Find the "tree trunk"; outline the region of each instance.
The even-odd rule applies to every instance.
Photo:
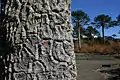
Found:
[[[2,16],[5,16],[2,20],[4,24],[3,24],[6,29],[7,33],[6,34],[6,40],[10,42],[10,46],[13,50],[12,52],[8,52],[5,56],[4,61],[3,59],[5,66],[5,75],[4,80],[76,80],[76,72],[75,59],[74,48],[73,43],[71,22],[70,7],[70,0],[4,0],[8,2],[3,2],[2,11]]]
[[[80,27],[78,27],[78,43],[79,51],[81,48],[81,34]]]
[[[102,41],[104,45],[104,25],[102,25]]]

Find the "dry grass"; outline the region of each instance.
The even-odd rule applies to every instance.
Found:
[[[113,54],[120,53],[120,41],[116,41],[108,40],[110,41],[106,41],[108,42],[104,44],[97,43],[94,41],[93,41],[86,43],[82,44],[82,48],[79,50],[78,46],[77,41],[73,42],[75,43],[74,47],[75,45],[75,52],[80,53],[94,53],[107,54]]]

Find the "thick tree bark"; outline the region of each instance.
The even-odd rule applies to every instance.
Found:
[[[5,65],[5,80],[75,80],[76,76],[76,72],[75,59],[73,42],[72,33],[71,23],[70,6],[70,0],[6,0],[3,5],[2,8],[2,16],[4,16],[3,20],[2,18],[4,29],[5,27],[7,31],[6,40],[8,40],[13,50],[13,51],[6,54],[4,55],[6,56],[4,61]]]

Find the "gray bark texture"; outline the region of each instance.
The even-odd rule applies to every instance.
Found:
[[[10,44],[10,46],[13,50],[11,52],[7,52],[7,54],[5,54],[5,58],[3,62],[5,66],[5,73],[1,73],[5,76],[2,80],[76,80],[76,74],[75,57],[74,50],[72,33],[73,33],[71,22],[70,3],[72,2],[69,0],[4,0],[2,6],[3,26],[6,30],[6,39]]]

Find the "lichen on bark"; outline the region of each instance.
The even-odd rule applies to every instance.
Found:
[[[2,11],[4,16],[2,20],[3,20],[4,25],[3,25],[6,29],[6,39],[11,42],[13,49],[14,47],[14,52],[10,53],[8,54],[10,55],[6,55],[7,60],[6,63],[9,62],[6,66],[7,72],[8,75],[4,77],[8,80],[75,80],[76,76],[76,72],[75,59],[73,42],[72,33],[71,21],[70,6],[70,0],[6,0],[7,2],[4,1],[3,3]]]

